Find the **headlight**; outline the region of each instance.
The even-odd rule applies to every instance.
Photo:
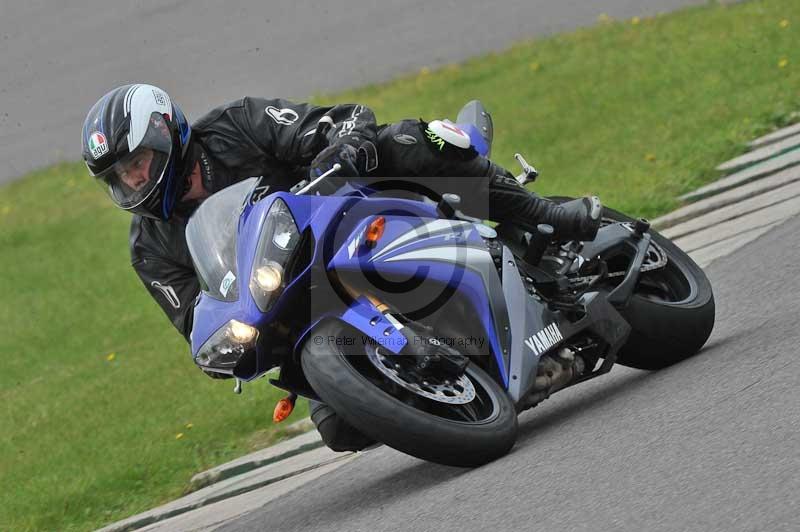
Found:
[[[283,270],[280,265],[274,262],[267,263],[267,265],[257,268],[254,273],[253,279],[260,289],[265,292],[273,292],[279,288],[282,283],[283,277]]]
[[[295,250],[300,239],[300,234],[293,217],[284,201],[277,198],[268,212],[259,240],[249,283],[251,293],[259,309],[263,312],[267,312],[285,286],[285,280],[284,271]]]
[[[258,329],[236,320],[231,320],[211,336],[201,348],[195,358],[198,365],[212,368],[233,370],[244,354],[253,349],[258,337]]]

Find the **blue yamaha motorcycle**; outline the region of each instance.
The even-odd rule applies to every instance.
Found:
[[[615,363],[655,370],[695,354],[706,341],[714,324],[714,299],[709,281],[700,268],[673,243],[650,229],[649,224],[605,208],[603,226],[592,242],[561,242],[551,239],[552,227],[541,225],[533,235],[514,227],[492,227],[459,211],[459,198],[452,194],[395,198],[356,183],[344,183],[332,196],[316,194],[333,176],[326,174],[295,191],[271,193],[254,178],[217,192],[199,207],[187,227],[187,240],[203,290],[195,305],[191,345],[194,361],[205,370],[235,376],[237,389],[279,367],[279,377],[269,382],[291,393],[327,403],[345,420],[370,437],[413,456],[447,465],[476,466],[505,455],[515,443],[518,413],[541,402],[555,392],[608,372]],[[447,125],[473,138],[473,147],[486,154],[487,142],[476,122]],[[535,178],[535,171],[519,156],[524,169],[520,182]]]

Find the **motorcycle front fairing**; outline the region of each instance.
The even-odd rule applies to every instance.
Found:
[[[308,228],[310,217],[325,203],[342,201],[336,198],[302,197],[301,201],[295,202],[296,196],[286,193],[275,193],[255,203],[249,203],[254,183],[247,192],[232,190],[236,185],[215,194],[212,198],[222,194],[239,194],[241,208],[233,214],[239,217],[236,234],[236,255],[219,286],[205,286],[195,303],[193,328],[191,335],[191,351],[195,362],[202,366],[198,359],[200,353],[232,320],[254,328],[258,331],[258,340],[248,354],[241,357],[245,364],[232,368],[206,367],[212,371],[232,374],[243,380],[253,380],[279,363],[271,357],[272,348],[267,325],[279,319],[287,302],[286,294],[293,294],[295,286],[302,282],[314,259],[281,290],[272,306],[265,312],[259,309],[250,288],[251,274],[257,248],[269,212],[277,199],[293,204],[290,208],[298,229],[302,233]],[[195,264],[212,261],[218,250],[199,245],[187,226],[187,237]],[[188,226],[203,224],[205,219],[213,220],[203,212],[216,208],[208,199],[197,211]],[[236,294],[235,298],[221,297],[221,291]],[[198,267],[198,274],[203,269]]]
[[[349,210],[366,200],[358,196],[299,196],[279,191],[251,204],[250,198],[255,182],[246,185],[239,184],[215,194],[198,209],[187,228],[187,239],[199,274],[205,270],[213,270],[217,273],[212,282],[201,282],[203,289],[195,304],[193,329],[191,335],[191,350],[195,363],[212,371],[231,374],[244,381],[256,378],[282,361],[272,356],[273,344],[269,326],[281,322],[285,315],[297,309],[297,298],[308,298],[310,293],[300,288],[315,280],[310,278],[312,267],[324,272],[325,257],[330,257],[340,243],[348,239],[356,216],[346,216]],[[284,286],[269,309],[262,311],[258,306],[249,287],[259,241],[270,211],[278,200],[286,205],[300,234],[307,235],[313,248],[307,264],[301,265],[301,271]],[[233,322],[257,329],[258,338],[240,358],[241,363],[229,368],[203,366],[201,354],[226,335]],[[320,313],[307,317],[305,330],[298,333],[301,338],[311,327],[325,317],[343,317],[356,323],[353,312],[348,312],[348,307],[320,287],[312,293],[320,304],[315,307]],[[220,250],[227,245],[222,237],[202,238],[196,235],[213,234],[215,222],[226,217],[211,214],[221,207],[229,208],[238,219],[237,231],[226,238],[235,239],[235,254],[220,260]],[[370,199],[370,209],[376,212],[391,210],[400,211],[414,216],[431,215],[436,211],[420,202],[392,199]],[[202,265],[214,262],[222,263],[211,269]],[[239,205],[238,209],[230,208],[231,204]]]

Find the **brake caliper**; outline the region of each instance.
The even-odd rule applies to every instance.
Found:
[[[414,363],[414,367],[410,369],[421,377],[436,376],[457,378],[461,376],[469,363],[469,358],[435,338],[416,335],[404,347],[400,354],[410,357]],[[405,328],[412,334],[416,334],[407,327]]]

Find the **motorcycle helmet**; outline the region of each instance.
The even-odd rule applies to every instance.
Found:
[[[135,84],[118,87],[106,94],[91,108],[84,122],[82,136],[82,156],[90,172],[116,205],[135,214],[163,220],[169,219],[178,201],[188,188],[186,161],[191,129],[181,110],[161,88],[145,84]]]

